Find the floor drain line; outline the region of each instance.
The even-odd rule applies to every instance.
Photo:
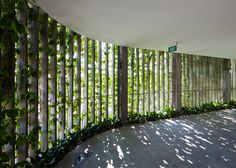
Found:
[[[78,152],[77,154],[76,152],[75,162],[75,166],[78,168],[80,168],[82,165],[92,154],[91,152],[86,153]]]

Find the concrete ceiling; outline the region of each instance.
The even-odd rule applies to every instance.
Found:
[[[36,0],[39,6],[49,14],[53,18],[59,22],[67,26],[76,32],[90,38],[124,46],[143,48],[150,49],[167,50],[168,46],[178,41],[178,52],[184,53],[219,57],[236,58],[236,0]]]

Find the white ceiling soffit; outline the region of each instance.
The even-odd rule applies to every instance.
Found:
[[[39,5],[43,9],[54,19],[80,34],[90,38],[124,46],[143,48],[150,49],[167,50],[168,46],[178,41],[178,52],[192,54],[210,56],[232,58],[236,58],[236,0],[36,0]]]

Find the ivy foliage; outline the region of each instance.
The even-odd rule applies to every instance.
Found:
[[[69,133],[66,139],[58,141],[56,143],[53,147],[44,152],[38,151],[38,155],[35,159],[31,158],[21,162],[17,163],[15,167],[52,167],[60,161],[64,157],[66,153],[73,149],[74,147],[92,137],[95,135],[108,130],[122,126],[121,122],[117,119],[106,119],[94,125],[90,124],[80,131],[76,131],[75,133]],[[7,100],[0,95],[0,147],[1,145],[0,154],[0,167],[11,167],[9,156],[3,151],[3,146],[7,144],[11,144],[15,143],[16,147],[26,143],[27,144],[33,144],[40,129],[40,127],[36,127],[26,136],[18,135],[17,133],[13,135],[14,137],[7,135],[7,128],[16,124],[19,118],[24,115],[25,111],[19,109],[5,110],[4,105],[10,100]],[[143,123],[147,121],[155,121],[161,119],[172,118],[181,115],[197,114],[199,113],[230,108],[236,107],[236,103],[234,102],[225,103],[219,102],[213,102],[194,107],[188,107],[190,106],[183,107],[181,112],[177,112],[173,107],[168,107],[161,111],[154,112],[150,112],[145,115],[138,113],[129,114],[128,119],[128,124],[134,124]],[[22,8],[21,7],[23,0],[2,0],[1,2],[7,3],[9,6],[13,6],[12,8],[1,6],[0,32],[7,31],[11,35],[11,39],[18,45],[19,36],[28,32],[26,25],[22,25],[17,18],[16,9]],[[49,37],[47,53],[49,55],[55,54],[52,47],[53,45],[52,35],[49,31]],[[22,74],[27,74],[28,77],[33,77],[37,73],[29,66],[21,71]],[[28,92],[20,99],[26,99],[30,102],[34,100],[36,95],[34,92]],[[1,39],[0,46],[2,51],[6,50],[10,39]],[[11,75],[4,71],[0,71],[0,80],[3,81]],[[66,32],[66,48],[68,54],[69,44],[69,32],[67,27]],[[101,77],[102,81],[106,81],[105,70],[102,70],[102,75]],[[102,92],[106,92],[106,82],[102,82]],[[30,21],[33,16],[32,10],[30,8],[28,17]],[[84,55],[84,36],[81,43],[82,47],[81,50]],[[61,53],[61,57],[56,61],[60,62],[66,57]],[[27,111],[29,113],[38,111],[35,109],[31,109]],[[29,59],[36,56],[29,52]],[[59,99],[59,103],[67,101],[67,99]],[[66,63],[66,68],[70,68],[73,65]],[[108,75],[108,85],[111,85],[111,81]],[[101,59],[103,66],[106,62],[105,59]],[[63,40],[59,40],[60,45],[64,45]],[[92,95],[91,89],[89,89],[88,95]],[[105,96],[102,97],[102,102],[105,102]],[[41,22],[42,17],[38,17],[38,21]],[[87,76],[91,76],[91,71],[89,71]],[[87,111],[91,111],[91,106],[89,106]],[[88,64],[91,64],[91,60],[89,57]],[[105,110],[105,106],[102,106],[102,111]],[[89,49],[89,55],[91,55],[91,49]],[[98,71],[95,71],[95,75],[98,75]],[[18,102],[15,99],[17,108]],[[20,51],[16,48],[16,53]],[[49,124],[51,124],[53,120],[50,120]],[[106,55],[107,50],[103,52]],[[82,120],[85,114],[82,114]],[[51,118],[56,119],[53,115]],[[96,49],[96,57],[98,54]],[[118,81],[116,77],[114,81]],[[49,105],[49,109],[53,106]],[[89,114],[89,122],[91,117]],[[81,71],[84,71],[83,66]],[[91,104],[90,99],[88,104]],[[98,102],[95,106],[98,107]],[[15,120],[12,122],[12,117]],[[42,48],[38,51],[41,52]],[[116,63],[115,66],[119,66]],[[66,87],[68,88],[68,82]],[[78,108],[76,105],[74,108]]]
[[[21,35],[27,32],[27,28],[26,26],[21,24],[17,18],[16,12],[14,6],[19,9],[21,7],[22,3],[22,1],[20,0],[3,0],[2,4],[6,4],[6,6],[2,5],[1,6],[1,10],[0,27],[1,29],[6,31],[6,30],[10,32],[11,38],[12,39],[16,42],[18,41],[20,35]],[[0,44],[1,48],[2,49],[4,49],[6,47],[8,39],[2,39]],[[13,8],[9,8],[9,6],[13,6]]]
[[[8,130],[10,128],[14,128],[17,120],[22,116],[24,112],[18,108],[10,109],[5,108],[9,102],[15,102],[17,105],[17,100],[7,97],[1,93],[2,91],[0,89],[0,167],[12,167],[10,164],[10,158],[4,149],[4,145],[11,144],[9,145],[15,144],[16,146],[24,144],[29,141],[29,137],[23,136],[16,133],[12,135],[9,135]],[[18,19],[16,9],[20,9],[23,4],[23,0],[1,0],[0,9],[1,10],[0,25],[1,38],[0,43],[1,54],[4,53],[8,53],[9,47],[12,43],[17,45],[20,36],[28,32],[26,25],[21,24]],[[12,74],[5,70],[0,68],[0,81],[8,81]],[[31,164],[27,161],[23,161],[16,164],[15,167],[27,167]],[[14,52],[16,54],[20,51],[15,48]],[[27,98],[29,98],[29,94]]]

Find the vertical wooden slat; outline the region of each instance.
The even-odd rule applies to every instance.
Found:
[[[0,74],[0,97],[2,100],[6,100],[6,104],[5,105],[1,104],[0,105],[1,110],[6,110],[6,111],[9,115],[9,122],[11,123],[6,129],[7,135],[5,135],[11,137],[12,142],[7,144],[8,145],[4,145],[4,150],[8,156],[10,160],[10,164],[13,168],[15,164],[15,127],[16,123],[15,122],[15,118],[12,112],[12,111],[15,107],[15,86],[14,88],[15,82],[15,42],[13,37],[11,33],[8,29],[1,29],[0,27],[1,33],[0,37],[1,39],[1,45],[4,47],[1,47],[0,62],[0,71],[5,73]],[[7,11],[10,9],[15,9],[15,1],[1,1],[1,10],[5,10]],[[12,15],[16,15],[15,14],[14,10],[12,14]],[[1,75],[3,74],[10,74],[8,75]],[[1,148],[0,151],[2,150]]]
[[[95,42],[96,41],[92,40],[92,55],[91,53],[92,61],[91,59],[92,63],[92,72],[91,76],[92,74],[92,80],[91,78],[92,82],[92,109],[91,113],[92,113],[91,115],[92,119],[92,123],[95,123]]]
[[[218,102],[219,98],[218,100],[218,95],[219,91],[218,93],[219,79],[219,61],[218,63],[219,58],[216,58],[216,62],[215,69],[216,73],[215,71],[216,75],[215,73],[216,83],[216,99]]]
[[[196,79],[197,85],[197,106],[199,106],[200,102],[200,59],[198,55],[197,58],[197,81]]]
[[[194,90],[195,82],[194,84],[195,80],[195,77],[194,79],[195,75],[194,72],[195,74],[195,69],[194,65],[195,67],[194,61],[194,57],[195,59],[194,55],[191,55],[191,60],[190,58],[191,63],[190,61],[191,69],[190,68],[191,72],[190,70],[191,76],[191,104],[192,108],[194,105],[195,99],[194,95],[195,97],[195,88]]]
[[[235,93],[235,88],[234,90],[235,86],[235,62],[232,58],[231,60],[231,65],[232,69],[231,73],[232,71],[231,75],[232,83],[231,82],[231,87],[232,93],[231,91],[232,95],[231,100],[234,100],[235,96],[234,97]]]
[[[217,62],[217,58],[214,58],[214,62],[213,66],[214,66],[213,70],[214,80],[214,84],[213,82],[214,86],[213,90],[214,88],[214,99],[212,100],[216,101],[217,99],[217,92],[216,88],[217,84],[217,67],[216,69]]]
[[[233,100],[234,91],[233,87],[234,85],[233,80],[234,82],[234,71],[233,73],[234,67],[233,60],[229,60],[231,61],[231,96],[230,100]]]
[[[196,72],[195,79],[195,100],[196,98],[195,102],[195,106],[198,106],[198,91],[199,91],[198,87],[199,83],[198,85],[199,82],[198,77],[198,56],[195,56],[195,74]]]
[[[208,57],[209,61],[209,71],[208,71],[209,73],[209,77],[208,88],[209,102],[213,101],[212,100],[212,78],[213,80],[212,73],[212,58],[210,57]]]
[[[212,75],[212,101],[215,101],[215,58],[212,58],[212,71],[211,69]]]
[[[232,100],[236,101],[236,60],[235,59],[233,60],[234,64],[234,70],[233,68],[234,76],[234,88],[233,86],[234,90],[234,99]]]
[[[215,100],[219,101],[218,100],[218,74],[219,76],[218,72],[219,68],[218,67],[218,58],[216,58],[215,63],[215,73],[214,71],[215,75],[215,83],[216,81],[215,86]]]
[[[203,57],[201,56],[198,58],[200,59],[199,62],[199,69],[200,67],[199,72],[199,81],[200,79],[199,84],[199,105],[203,103],[203,96],[202,98],[203,94]]]
[[[189,59],[188,55],[185,54],[185,72],[186,70],[185,77],[185,105],[189,105],[189,83],[190,85],[189,80]]]
[[[74,32],[70,30],[69,33],[69,57],[68,74],[68,84],[69,82],[68,91],[68,130],[71,131],[73,127],[73,77],[74,69],[73,71],[74,67],[73,65],[74,51]]]
[[[108,45],[106,42],[105,47],[105,67],[106,65],[105,72],[106,70],[105,77],[106,91],[105,106],[105,117],[108,118],[109,116],[108,117],[109,113],[108,114],[109,110],[108,112],[109,108],[108,110],[109,106],[109,85],[108,87],[109,83],[109,69],[108,71],[109,66],[109,62],[108,58],[109,60],[108,54],[109,56],[108,49]]]
[[[120,77],[121,69],[120,71],[121,67],[120,69],[121,65],[121,57],[120,46],[118,46],[117,49],[117,53],[118,57],[117,66],[118,67],[117,70],[117,102],[118,106],[117,109],[118,117],[120,117],[120,110],[121,112],[120,107]]]
[[[206,61],[205,57],[203,57],[203,82],[202,80],[203,86],[203,95],[202,93],[203,97],[203,103],[206,103],[206,65],[205,67],[206,63],[205,61]]]
[[[172,74],[173,70],[172,69],[173,59],[172,54],[169,54],[169,106],[172,106],[172,102],[171,104],[172,100]],[[182,103],[181,105],[183,106]],[[182,78],[181,79],[182,81]]]
[[[86,125],[87,125],[89,121],[88,120],[88,40],[86,37],[84,40],[84,107],[85,119],[84,121]]]
[[[160,63],[161,55],[159,50],[158,55],[157,70],[157,96],[158,94],[157,99],[157,107],[159,111],[160,108]]]
[[[145,64],[145,60],[144,49],[142,49],[142,79],[141,83],[142,87],[142,111],[144,115],[145,113],[145,77],[144,74],[145,76],[144,72]]]
[[[50,75],[51,79],[50,80],[50,86],[51,90],[50,95],[50,101],[51,109],[50,113],[52,118],[51,118],[53,122],[52,121],[51,129],[52,133],[51,138],[54,145],[55,145],[57,138],[57,118],[56,114],[57,104],[57,22],[54,20],[51,21],[50,29],[52,37],[51,42],[51,47],[50,64],[51,68]]]
[[[219,71],[218,64],[218,58],[216,58],[215,63],[215,73],[214,71],[215,75],[215,81],[216,79],[215,88],[215,98],[218,102],[218,78],[219,80],[218,76],[219,74],[218,69]]]
[[[217,59],[218,58],[214,58],[214,62],[213,66],[214,66],[213,70],[214,80],[214,89],[213,87],[214,91],[214,99],[212,100],[216,101],[217,100],[216,96],[217,97],[216,95],[217,91],[216,93],[217,79],[216,77],[217,73],[216,75],[217,71],[217,68],[216,70],[217,61],[216,63]]]
[[[206,57],[206,82],[205,80],[206,88],[206,102],[209,102],[209,84],[210,80],[209,77],[210,79],[209,72],[209,59],[210,58]]]
[[[208,75],[208,88],[207,86],[208,94],[208,102],[211,102],[211,83],[212,77],[210,73],[211,73],[211,59],[212,58],[208,57],[208,69],[207,67]]]
[[[213,99],[213,79],[214,79],[212,75],[213,75],[212,70],[213,65],[212,62],[212,58],[210,58],[210,62],[209,66],[210,64],[209,70],[209,74],[210,78],[209,87],[210,94],[209,95],[210,99],[210,103]]]
[[[231,94],[230,98],[231,96],[230,100],[233,100],[233,72],[232,70],[231,72]],[[232,63],[233,63],[231,59],[230,62],[231,60],[231,69],[233,70],[233,64]]]
[[[235,100],[235,94],[236,96],[235,89],[235,83],[236,85],[235,76],[235,60],[234,59],[230,60],[233,62],[231,62],[232,68],[232,85],[231,83],[232,91],[232,96],[231,100]]]
[[[77,52],[76,69],[77,73],[76,74],[76,89],[77,91],[76,93],[77,107],[78,105],[77,110],[78,118],[77,122],[80,130],[81,128],[81,35],[77,35],[77,49],[76,47],[77,51],[75,52]]]
[[[203,61],[202,56],[199,56],[199,105],[201,105],[203,101],[202,95],[203,95],[202,89],[203,87]]]
[[[221,90],[220,91],[221,81],[221,69],[220,68],[221,64],[220,60],[222,59],[218,58],[218,59],[217,63],[218,61],[217,65],[218,73],[217,71],[218,76],[217,74],[218,82],[218,87],[217,85],[218,94],[217,99],[220,100],[221,100],[220,94]]]
[[[185,106],[186,104],[186,81],[187,83],[186,76],[186,56],[187,55],[183,54],[182,59],[182,68],[183,66],[182,71],[182,83],[183,81],[182,86],[182,105]]]
[[[235,82],[236,84],[235,77],[235,60],[234,59],[230,60],[233,62],[231,62],[232,68],[232,85],[231,83],[232,91],[232,96],[231,100],[234,100],[235,98],[235,93],[236,95],[235,90]]]
[[[229,59],[223,59],[223,102],[228,102],[230,101],[231,91],[231,76],[230,72],[231,68],[231,60]]]
[[[202,93],[202,97],[203,103],[206,103],[206,65],[205,67],[206,63],[206,60],[204,56],[203,58],[203,64],[202,62],[203,66],[203,79],[202,84],[203,84],[202,88],[203,92]]]
[[[161,70],[162,74],[161,72],[162,83],[161,88],[162,86],[162,107],[164,110],[165,106],[165,64],[164,66],[165,58],[165,53],[163,53],[161,57],[161,65],[162,69]]]
[[[20,51],[17,62],[18,64],[18,73],[17,90],[17,94],[19,101],[19,109],[23,111],[23,115],[21,115],[18,122],[19,122],[19,126],[20,126],[17,131],[20,136],[25,136],[27,135],[28,123],[28,111],[27,107],[28,105],[26,97],[27,91],[27,86],[28,78],[27,73],[25,73],[26,68],[27,70],[28,62],[28,56],[27,47],[28,43],[27,38],[27,34],[26,32],[19,36],[19,51]],[[19,6],[19,22],[22,24],[27,26],[28,8],[27,4],[28,5],[26,0],[23,0]],[[25,160],[27,157],[27,147],[28,147],[26,143],[22,144],[17,147],[17,161],[19,162]]]
[[[236,84],[235,77],[235,60],[232,59],[231,62],[232,60],[231,66],[232,64],[232,85],[231,83],[232,89],[232,96],[231,100],[235,100],[235,82]]]
[[[236,101],[236,60],[234,60],[234,101]]]
[[[120,75],[119,73],[120,81],[120,105],[119,103],[120,109],[120,114],[119,116],[122,123],[126,123],[127,122],[128,114],[128,48],[126,47],[121,47],[120,61],[121,63],[119,67],[120,69]]]
[[[190,84],[189,88],[190,90],[189,89],[190,93],[189,91],[190,99],[190,105],[193,106],[193,99],[194,101],[193,96],[193,55],[189,55],[189,66],[188,64],[189,68],[189,73],[190,79],[189,77],[190,82],[189,80]]]
[[[112,47],[112,52],[111,50],[112,59],[112,118],[116,117],[115,116],[115,50],[114,52],[115,48],[113,44]]]
[[[197,61],[198,67],[198,80],[197,78],[198,84],[198,107],[201,103],[201,97],[200,99],[201,93],[201,83],[202,85],[201,81],[202,77],[201,79],[201,58],[202,57],[198,56],[198,63]]]
[[[221,66],[220,64],[221,74],[220,72],[221,75],[221,79],[220,77],[221,81],[220,92],[220,96],[223,101],[223,60],[225,59],[222,59],[220,60],[221,64],[220,62]]]
[[[150,112],[150,58],[151,60],[150,54],[150,50],[148,50],[147,61],[147,81],[146,86],[147,84],[147,112]]]
[[[155,51],[152,52],[152,58],[151,56],[152,60],[152,110],[150,111],[154,112],[155,110],[155,58],[156,54],[155,56]]]
[[[189,55],[186,55],[186,73],[187,85],[186,92],[187,100],[187,104],[190,105],[190,66],[189,59]]]
[[[29,117],[29,133],[34,132],[35,135],[32,140],[34,142],[29,145],[29,157],[34,158],[36,157],[36,153],[38,149],[38,71],[39,65],[38,67],[39,62],[38,61],[39,57],[38,52],[38,23],[37,19],[38,13],[38,9],[34,7],[32,9],[31,21],[30,19],[29,24],[29,53],[30,57],[29,58],[29,65],[32,70],[34,74],[29,80],[29,91],[33,93],[34,93],[34,97],[30,99],[29,104],[29,112],[30,110]]]
[[[208,78],[207,83],[207,92],[208,102],[212,101],[211,100],[211,89],[210,91],[211,87],[211,77],[210,72],[211,64],[210,57],[208,57],[208,63],[207,72],[208,76],[207,80]]]
[[[186,98],[185,101],[185,105],[189,105],[189,83],[190,85],[189,80],[189,58],[187,54],[185,54],[185,67],[186,71],[185,80],[186,83],[185,88],[185,94]]]
[[[196,68],[195,59],[196,61],[195,57],[196,59],[195,55],[192,55],[192,106],[195,106],[196,104],[196,79],[195,81],[196,77]]]
[[[198,56],[194,55],[194,106],[197,106],[197,57]]]
[[[190,55],[186,55],[187,59],[187,66],[186,64],[187,68],[187,74],[188,86],[187,93],[188,101],[188,105],[191,105],[191,73],[190,75],[191,71],[191,66],[190,59]]]
[[[80,131],[81,127],[81,35],[77,35],[77,48],[76,53],[77,51],[76,69],[77,73],[76,74],[76,88],[77,92],[76,93],[77,107],[77,111],[78,117],[77,121],[79,128]]]
[[[217,75],[217,99],[219,102],[220,98],[219,90],[220,88],[220,64],[219,60],[221,59],[217,58],[217,63],[216,67],[217,73],[216,71]]]
[[[42,146],[41,150],[44,151],[46,151],[48,147],[48,55],[47,51],[48,43],[48,18],[47,14],[43,14],[41,17],[41,28],[40,32],[41,50],[42,48],[41,55],[41,63],[40,61],[41,67],[41,80],[40,93],[41,91],[40,100],[40,107],[41,125],[41,129],[42,133],[40,135],[40,141],[42,142]]]
[[[131,48],[131,112],[133,115],[134,109],[134,48]]]
[[[210,58],[210,68],[209,66],[210,70],[210,74],[209,72],[210,78],[210,95],[209,93],[210,97],[210,102],[214,101],[213,100],[214,95],[213,88],[214,84],[213,86],[214,79],[213,72],[213,58]]]
[[[166,105],[169,106],[169,98],[170,100],[169,91],[169,87],[170,89],[169,84],[169,53],[166,53],[166,61],[165,59],[166,63],[165,61],[166,67],[165,66],[166,71],[165,74],[166,72]]]
[[[185,72],[186,70],[185,75],[185,106],[189,104],[189,96],[188,98],[189,92],[189,73],[188,69],[189,71],[188,61],[188,57],[185,53]]]
[[[182,110],[181,109],[181,55],[178,53],[173,53],[173,57],[172,70],[173,70],[172,75],[172,86],[173,90],[172,95],[173,93],[172,98],[172,104],[174,108],[178,111]]]
[[[137,80],[136,85],[136,93],[137,91],[136,98],[136,112],[139,113],[139,50],[140,49],[136,48],[136,82]]]
[[[195,98],[194,106],[197,106],[198,102],[197,91],[198,93],[198,83],[197,79],[198,75],[198,68],[197,61],[197,57],[195,54],[194,56],[195,60],[194,58],[195,75],[194,79],[195,83],[194,81],[195,85],[194,87],[195,91],[195,95],[194,100]]]
[[[60,103],[59,112],[60,110],[59,115],[59,120],[58,120],[60,124],[59,127],[59,137],[61,140],[65,138],[65,119],[66,101],[66,96],[65,83],[65,79],[66,71],[65,73],[66,55],[65,37],[65,27],[63,26],[61,26],[60,31],[60,76],[59,91]]]
[[[99,68],[99,122],[103,121],[102,120],[102,42],[99,42],[99,66],[98,64]]]

